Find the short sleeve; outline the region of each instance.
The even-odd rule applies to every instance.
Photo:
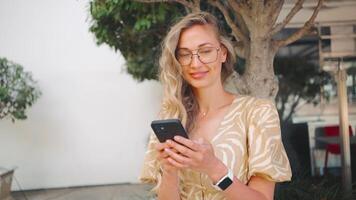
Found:
[[[249,121],[247,138],[248,146],[248,181],[253,176],[259,176],[274,182],[282,182],[291,180],[292,175],[289,161],[281,139],[280,122],[278,113],[273,102],[263,99],[257,99],[248,116],[248,121]]]
[[[139,178],[141,182],[145,183],[149,183],[156,184],[159,182],[160,174],[160,170],[159,163],[157,159],[157,153],[155,149],[155,144],[159,142],[156,136],[152,133],[151,132],[150,136],[147,149],[145,156],[143,165],[140,177]]]

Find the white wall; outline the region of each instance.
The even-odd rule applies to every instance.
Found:
[[[123,71],[124,59],[117,53],[105,46],[97,47],[93,35],[88,32],[88,1],[60,0],[37,0],[33,1],[19,0],[0,0],[0,57],[5,57],[23,65],[26,70],[32,72],[34,77],[38,82],[43,94],[39,101],[28,111],[28,121],[19,121],[14,124],[9,121],[0,120],[0,166],[9,168],[15,166],[19,166],[15,173],[17,178],[24,189],[46,188],[131,182],[136,182],[141,166],[148,134],[150,121],[155,118],[158,108],[161,94],[159,83],[150,80],[139,84]],[[15,191],[17,186],[13,184]]]

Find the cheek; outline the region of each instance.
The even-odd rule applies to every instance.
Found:
[[[187,73],[184,69],[182,72],[182,78],[187,81],[187,80],[189,76],[188,71]]]

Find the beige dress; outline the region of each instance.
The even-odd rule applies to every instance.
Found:
[[[272,181],[277,182],[289,181],[291,178],[291,171],[289,161],[283,145],[281,141],[280,124],[278,113],[274,105],[271,101],[263,99],[259,99],[248,96],[238,96],[233,102],[225,115],[218,128],[215,137],[210,141],[214,149],[216,156],[229,168],[233,170],[235,177],[245,184],[247,184],[251,176],[259,176]],[[210,179],[207,175],[191,170],[182,170],[180,174],[180,190],[182,199],[193,200],[201,199],[208,200],[220,200],[225,199],[222,192],[217,190],[213,187]],[[153,145],[158,142],[157,138],[152,133],[148,146],[144,162],[144,166],[140,178],[141,182],[152,183],[157,183],[161,173],[159,165],[156,159],[156,152]]]

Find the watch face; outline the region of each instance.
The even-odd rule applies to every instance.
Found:
[[[233,182],[229,177],[226,177],[218,186],[223,190],[227,189]]]

